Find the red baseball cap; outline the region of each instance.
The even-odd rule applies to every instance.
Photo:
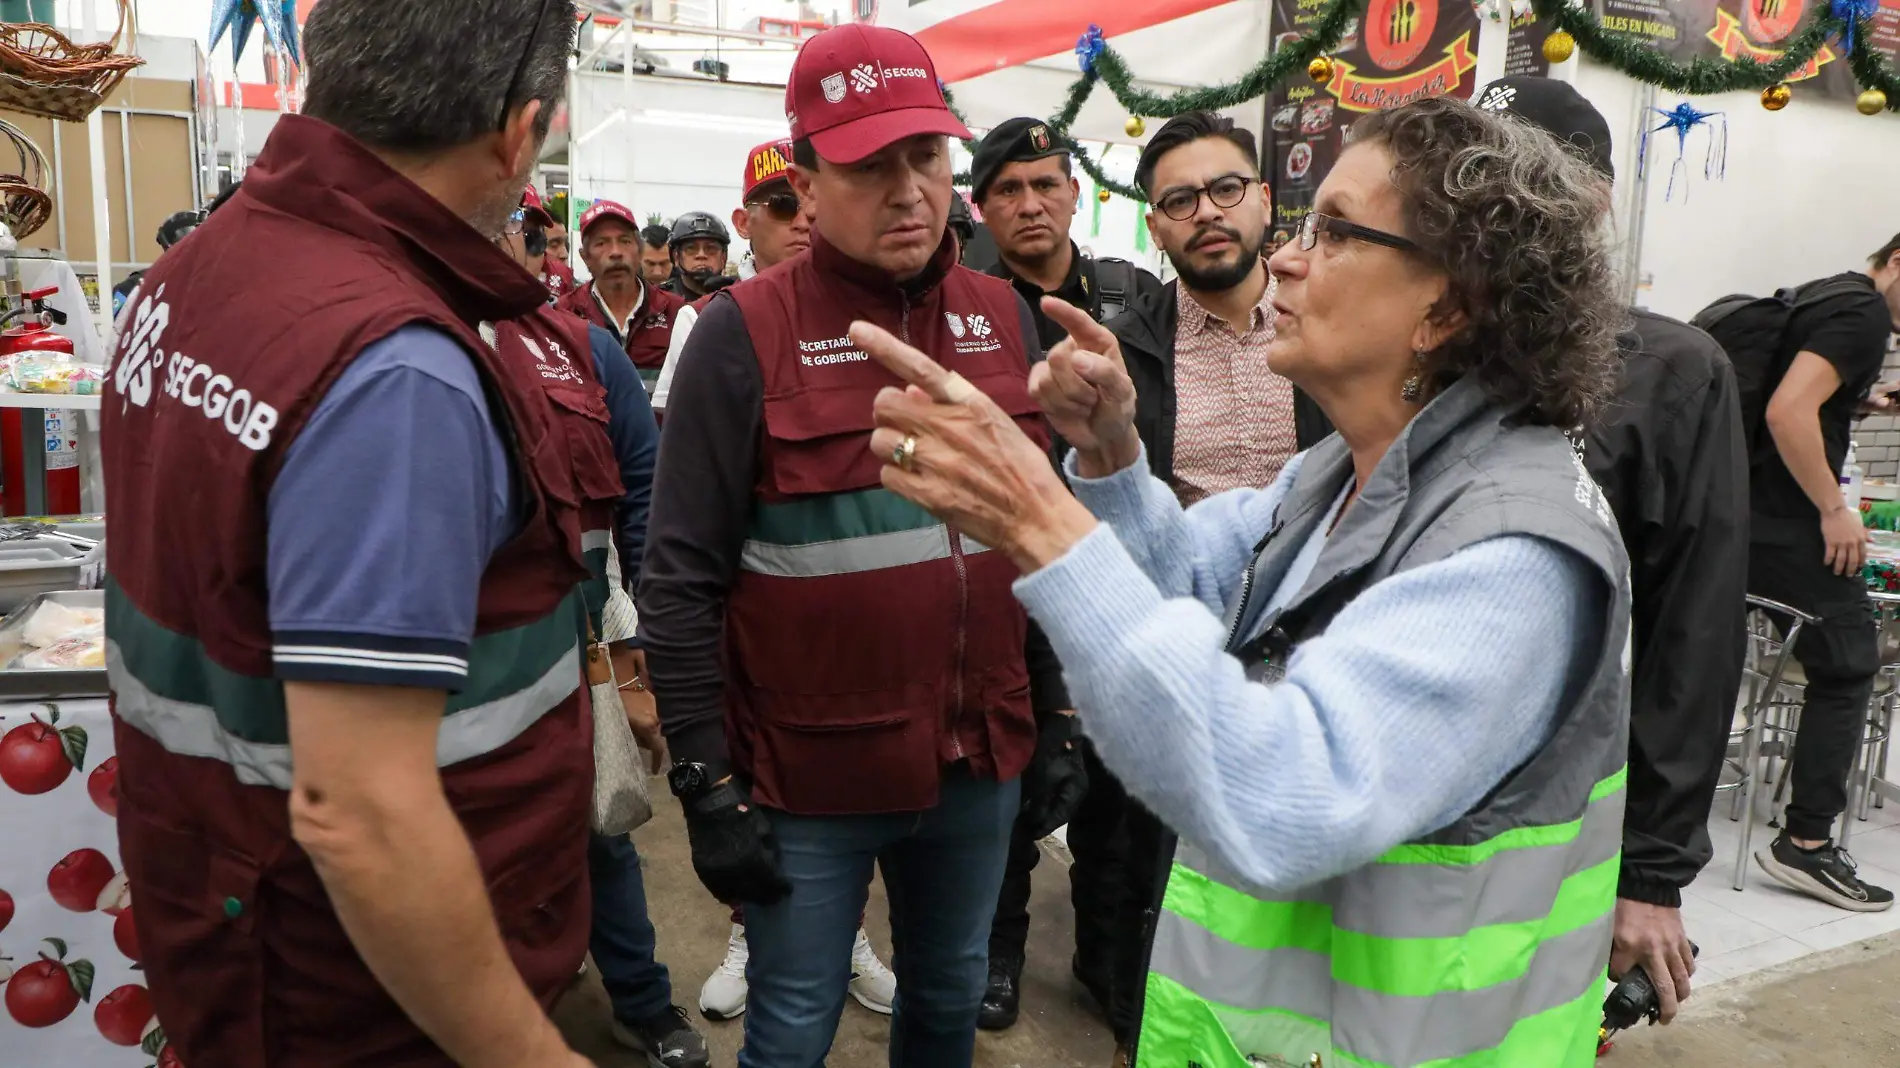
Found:
[[[544,227],[552,227],[556,222],[554,216],[548,211],[533,185],[529,184],[525,187],[520,206],[528,217],[538,218]]]
[[[629,208],[615,202],[603,199],[595,201],[579,218],[579,230],[584,240],[586,232],[594,223],[603,218],[613,218],[621,220],[637,233],[642,227]]]
[[[969,130],[948,108],[932,62],[925,48],[912,36],[890,28],[854,23],[828,29],[809,39],[798,53],[787,85],[786,110],[793,139],[809,138],[820,157],[836,163],[857,162],[904,138],[924,134],[937,134],[969,139]]]
[[[790,166],[792,151],[790,141],[781,139],[761,144],[750,151],[743,181],[742,200],[749,200],[756,189],[771,182],[785,179]]]

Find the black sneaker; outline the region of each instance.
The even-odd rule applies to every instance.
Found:
[[[624,1046],[645,1053],[652,1068],[708,1068],[710,1059],[705,1040],[691,1025],[685,1009],[671,1005],[668,1009],[645,1021],[632,1022],[615,1019],[612,1026],[613,1036]]]
[[[1889,890],[1863,882],[1856,874],[1856,864],[1848,853],[1830,840],[1823,846],[1810,851],[1796,847],[1784,830],[1773,842],[1768,850],[1758,851],[1755,856],[1762,869],[1782,884],[1840,908],[1860,912],[1883,912],[1893,906],[1894,894]]]

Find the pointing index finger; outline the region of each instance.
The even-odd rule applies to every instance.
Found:
[[[979,391],[960,375],[946,369],[919,350],[872,323],[856,320],[849,329],[849,336],[863,351],[902,380],[923,390],[934,400],[943,403],[962,403]]]
[[[1080,349],[1113,357],[1119,354],[1118,342],[1114,334],[1091,318],[1086,312],[1057,297],[1044,296],[1040,304],[1044,313],[1064,329]]]

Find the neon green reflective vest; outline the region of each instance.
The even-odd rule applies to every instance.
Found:
[[[1628,588],[1621,542],[1602,495],[1562,436],[1549,429],[1511,426],[1465,381],[1435,400],[1394,445],[1324,549],[1303,591],[1278,613],[1231,630],[1257,636],[1232,646],[1253,679],[1270,682],[1297,641],[1320,633],[1333,615],[1369,584],[1500,534],[1531,534],[1565,545],[1593,564],[1617,595],[1592,671],[1573,685],[1573,695],[1544,747],[1470,812],[1447,827],[1396,847],[1359,869],[1287,893],[1253,888],[1189,842],[1177,846],[1153,936],[1137,1056],[1137,1068],[1422,1068],[1586,1068],[1595,1057],[1620,857],[1628,718]],[[1254,566],[1251,589],[1273,591],[1349,476],[1350,456],[1336,436],[1310,453]],[[1509,635],[1498,635],[1500,655],[1509,655]]]

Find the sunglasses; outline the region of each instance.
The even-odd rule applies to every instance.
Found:
[[[795,193],[781,192],[747,202],[748,206],[756,206],[765,208],[773,218],[782,223],[790,223],[800,214],[801,202]]]

